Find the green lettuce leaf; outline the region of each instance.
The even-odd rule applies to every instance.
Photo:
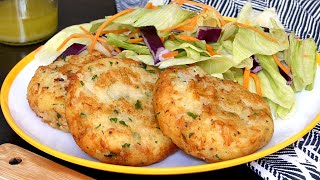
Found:
[[[164,6],[160,6],[156,9],[137,8],[137,9],[118,18],[113,21],[114,23],[131,25],[132,26],[136,27],[149,26],[155,26],[157,30],[162,30],[171,27],[180,23],[196,15],[196,12],[192,12],[187,10],[182,9],[179,5],[175,4],[171,4]]]
[[[111,33],[106,35],[107,37],[107,43],[111,44],[109,45],[114,45],[118,47],[125,48],[123,49],[131,50],[141,55],[141,54],[148,55],[150,54],[149,48],[147,46],[139,44],[133,44],[129,42],[129,38],[126,36],[119,35]]]

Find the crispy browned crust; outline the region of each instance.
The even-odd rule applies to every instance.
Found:
[[[66,115],[68,124],[71,132],[76,142],[82,150],[91,156],[105,163],[134,166],[143,166],[155,163],[164,159],[174,152],[177,148],[168,137],[164,136],[156,121],[152,103],[154,85],[158,77],[158,69],[132,60],[122,59],[106,58],[90,63],[83,67],[78,76],[71,81],[67,95],[66,102]]]
[[[270,140],[274,131],[272,115],[268,105],[263,98],[246,90],[240,85],[230,80],[226,80],[220,79],[207,75],[197,66],[185,68],[173,68],[167,69],[160,73],[159,79],[156,84],[154,94],[154,107],[160,127],[164,134],[171,138],[177,146],[187,153],[193,156],[204,160],[208,162],[216,162],[241,157],[253,153],[267,144]]]
[[[96,59],[105,57],[106,56],[96,51],[91,54],[77,55],[69,56],[64,58],[60,58],[52,63],[46,66],[40,66],[36,71],[34,75],[28,85],[27,94],[27,98],[30,108],[35,112],[37,116],[41,117],[41,120],[49,125],[54,128],[61,130],[65,132],[70,132],[66,121],[65,114],[65,102],[66,90],[69,84],[69,80],[83,65]]]

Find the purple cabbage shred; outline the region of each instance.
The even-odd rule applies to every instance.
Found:
[[[257,74],[258,73],[263,69],[261,65],[260,66],[260,61],[258,59],[255,55],[252,55],[251,58],[253,61],[253,65],[251,69],[250,70],[252,73]]]
[[[170,52],[169,50],[165,48],[163,43],[158,35],[156,28],[153,26],[143,26],[145,27],[140,27],[140,31],[142,35],[144,42],[147,46],[149,48],[150,52],[152,55],[154,60],[154,64],[160,63],[159,62],[164,59],[162,59],[162,54],[169,52]]]
[[[87,49],[87,46],[82,44],[76,43],[73,44],[66,49],[60,56],[58,56],[56,60],[60,58],[61,58],[71,55],[77,55],[81,53],[83,51]]]
[[[199,26],[197,32],[196,37],[198,38],[196,39],[204,40],[208,43],[212,43],[217,42],[221,34],[222,30],[222,29],[217,27],[203,26]]]

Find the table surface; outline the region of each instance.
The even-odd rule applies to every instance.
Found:
[[[58,31],[70,25],[83,23],[102,18],[107,15],[111,15],[116,12],[115,3],[113,0],[77,0],[77,3],[71,0],[59,1],[59,26]],[[7,123],[1,110],[0,117],[0,144],[7,143],[11,143],[17,145],[54,161],[60,164],[96,179],[100,179],[110,177],[139,177],[142,175],[131,175],[98,170],[89,168],[68,162],[50,155],[34,147],[25,141],[16,134]],[[32,51],[44,43],[45,41],[37,44],[25,46],[9,46],[0,44],[0,77],[1,85],[9,72],[20,60]],[[252,171],[244,164],[219,170],[199,173],[180,175],[173,175],[179,177],[206,177],[222,179],[229,179],[234,177],[244,179],[263,179]]]

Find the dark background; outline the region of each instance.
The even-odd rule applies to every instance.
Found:
[[[59,30],[71,25],[83,23],[102,18],[108,15],[112,15],[116,12],[115,3],[113,0],[59,0]],[[52,160],[65,166],[96,179],[105,179],[113,177],[126,178],[150,178],[150,176],[142,175],[132,175],[108,172],[109,171],[102,171],[85,167],[68,162],[52,156],[35,148],[31,145],[19,137],[10,127],[7,123],[1,110],[0,117],[0,144],[7,143],[12,143]],[[45,41],[37,44],[25,46],[9,46],[0,44],[0,79],[1,85],[9,72],[22,58],[41,45],[45,43]],[[250,180],[251,179],[263,179],[257,175],[245,165],[236,166],[208,172],[180,175],[152,176],[151,178],[175,177],[180,178],[188,177],[191,178],[195,177],[217,179],[228,179],[233,178]]]

